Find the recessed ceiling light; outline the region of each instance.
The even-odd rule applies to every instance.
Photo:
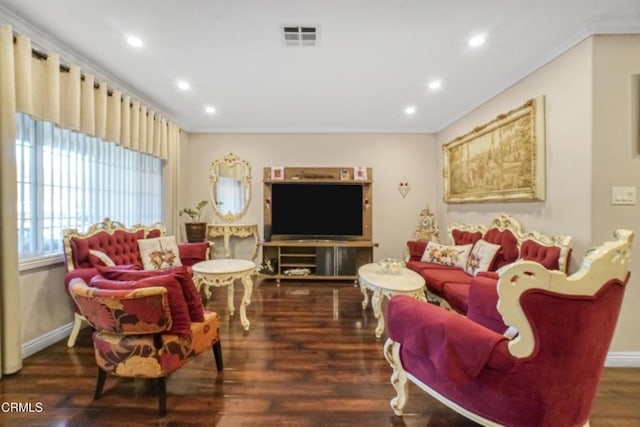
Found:
[[[216,111],[214,107],[210,106],[205,106],[205,112],[209,114],[214,114]]]
[[[474,36],[469,39],[469,46],[473,47],[477,47],[485,43],[486,39],[486,35],[484,34],[479,34]]]
[[[434,80],[429,83],[428,86],[429,89],[434,90],[439,89],[441,86],[441,81],[439,80]]]
[[[142,47],[143,45],[143,43],[141,39],[133,35],[126,35],[126,40],[128,44],[134,47]]]
[[[186,90],[190,88],[190,87],[189,83],[185,81],[180,80],[176,82],[177,87],[183,90]]]
[[[416,112],[416,107],[414,106],[409,106],[405,108],[405,114],[408,115],[414,115]]]

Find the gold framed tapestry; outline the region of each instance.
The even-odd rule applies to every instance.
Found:
[[[545,126],[544,97],[540,96],[505,114],[501,114],[491,121],[443,145],[444,165],[443,169],[444,193],[444,203],[528,201],[539,201],[545,199]]]

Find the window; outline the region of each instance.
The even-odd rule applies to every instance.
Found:
[[[18,114],[16,144],[18,211],[18,246],[20,260],[62,253],[62,229],[67,228],[77,228],[83,230],[107,217],[130,226],[136,224],[149,224],[162,220],[162,160],[146,154],[132,151],[100,139],[57,127],[49,122],[37,121],[24,114]]]

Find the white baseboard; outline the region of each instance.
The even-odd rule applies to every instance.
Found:
[[[640,352],[609,352],[605,361],[605,367],[631,367],[636,368],[640,367]]]
[[[73,322],[70,322],[32,340],[23,344],[21,348],[22,358],[24,359],[56,343],[61,340],[68,338],[73,327]]]

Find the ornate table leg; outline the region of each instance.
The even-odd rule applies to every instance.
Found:
[[[425,296],[425,291],[422,289],[421,289],[411,294],[408,295],[411,296],[411,297],[420,301],[426,302],[427,300],[427,298]]]
[[[228,285],[227,290],[227,297],[228,309],[231,316],[233,316],[235,312],[234,301],[234,283],[233,281]]]
[[[380,338],[384,330],[384,316],[382,310],[382,305],[383,295],[381,289],[376,289],[373,293],[372,300],[372,304],[374,316],[378,321],[378,323],[375,330],[376,338]]]
[[[211,287],[204,278],[198,275],[194,274],[193,277],[193,281],[201,297],[204,306],[206,306],[207,302],[212,298],[212,292]]]
[[[253,284],[251,276],[252,272],[248,272],[241,279],[244,286],[244,291],[242,300],[240,308],[240,313],[241,323],[245,331],[248,331],[250,327],[250,323],[246,315],[246,307],[251,304],[251,299]]]
[[[226,228],[225,227],[224,237],[223,235],[224,241],[225,254],[226,258],[230,258],[230,230]]]
[[[366,287],[361,283],[360,282],[361,293],[363,294],[362,309],[366,309],[368,307],[369,299],[369,298]]]

